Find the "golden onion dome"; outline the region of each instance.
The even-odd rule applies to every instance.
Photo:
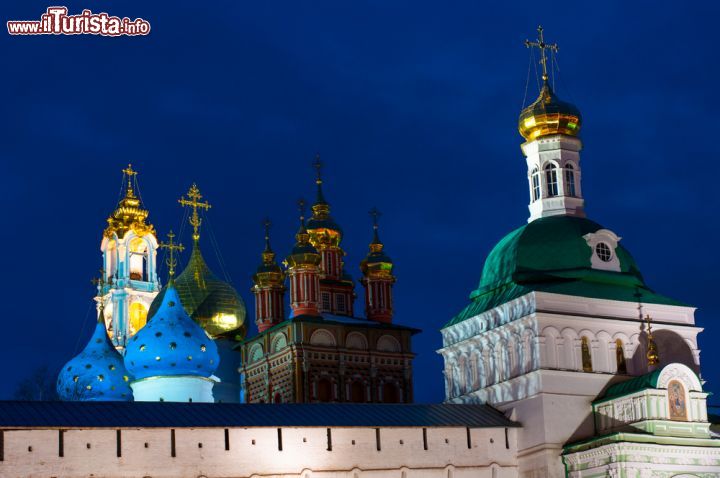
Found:
[[[270,245],[269,229],[270,223],[266,221],[265,249],[262,253],[262,264],[257,268],[256,272],[253,276],[253,281],[256,287],[275,286],[282,286],[285,279],[285,273],[276,261],[276,255]]]
[[[155,234],[154,226],[146,221],[149,213],[148,210],[144,209],[140,199],[135,193],[133,185],[137,171],[133,170],[130,164],[128,168],[123,170],[124,175],[123,179],[127,178],[127,185],[124,197],[119,202],[116,208],[111,215],[107,218],[108,225],[104,232],[105,237],[112,238],[114,234],[119,238],[123,238],[127,232],[132,230],[139,236],[144,236],[148,234]]]
[[[554,93],[548,82],[544,81],[539,97],[530,105],[521,111],[518,128],[521,135],[529,142],[543,136],[562,134],[572,136],[579,136],[582,120],[580,111],[573,104],[560,100]]]
[[[377,224],[374,224],[374,231],[373,240],[369,246],[369,252],[365,259],[361,261],[360,268],[365,278],[381,278],[394,279],[392,274],[393,268],[393,261],[384,251],[384,246],[379,237]]]
[[[316,181],[316,202],[311,206],[312,213],[311,217],[307,220],[307,231],[309,235],[309,239],[313,246],[319,250],[323,250],[327,248],[338,248],[342,239],[343,231],[330,214],[330,205],[325,199],[322,187],[323,183],[321,173],[322,164],[318,156],[314,164],[317,172]]]
[[[228,336],[244,338],[246,334],[246,310],[243,300],[230,284],[217,278],[207,265],[202,256],[199,245],[199,241],[194,241],[193,250],[187,267],[174,280],[175,288],[187,313],[212,337]],[[162,302],[165,289],[154,299],[148,314],[151,318]]]
[[[291,252],[287,257],[285,261],[289,268],[310,267],[318,267],[321,261],[321,257],[317,250],[310,240],[310,235],[304,224],[304,218],[301,217],[301,224],[296,236],[296,243]]]

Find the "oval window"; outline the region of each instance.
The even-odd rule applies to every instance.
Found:
[[[613,256],[612,251],[608,244],[603,242],[599,242],[595,247],[595,251],[600,260],[604,262],[610,262]]]

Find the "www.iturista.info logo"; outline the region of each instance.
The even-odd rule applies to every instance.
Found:
[[[150,31],[150,23],[142,18],[138,18],[134,20],[112,16],[106,13],[93,13],[88,9],[83,10],[81,14],[69,16],[67,7],[59,6],[49,7],[39,20],[17,21],[7,21],[8,33],[12,35],[69,35],[86,34],[108,36],[125,36],[148,35]]]

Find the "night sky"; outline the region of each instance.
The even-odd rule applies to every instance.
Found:
[[[273,248],[283,257],[290,250],[297,225],[296,199],[314,197],[312,160],[318,151],[326,164],[325,194],[345,234],[346,266],[356,279],[371,236],[370,207],[382,210],[381,235],[396,265],[396,322],[425,330],[414,340],[416,399],[427,403],[443,399],[439,329],[464,306],[478,282],[485,257],[496,241],[527,220],[528,187],[517,122],[527,84],[529,55],[523,43],[542,22],[548,41],[560,43],[558,96],[575,103],[583,113],[583,189],[588,217],[615,231],[634,256],[651,289],[697,306],[703,376],[710,391],[719,392],[720,326],[716,321],[719,222],[718,81],[717,3],[625,2],[438,2],[412,1],[214,2],[65,2],[72,14],[84,9],[149,20],[153,29],[148,37],[43,36],[15,37],[0,33],[2,107],[0,140],[2,223],[2,330],[0,334],[1,398],[11,397],[18,381],[43,364],[57,369],[85,345],[93,325],[91,280],[101,266],[100,241],[106,218],[117,202],[122,170],[130,161],[138,171],[142,197],[162,240],[170,228],[178,229],[184,213],[176,202],[194,181],[213,205],[205,224],[215,237],[228,275],[252,312],[251,275],[261,259],[263,217],[273,219]],[[38,19],[52,3],[25,0],[2,3],[3,20]],[[203,241],[206,260],[220,276],[223,272],[206,229]],[[527,100],[538,95],[533,66]],[[191,245],[187,227],[182,242]]]

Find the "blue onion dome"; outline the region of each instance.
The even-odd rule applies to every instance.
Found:
[[[190,259],[187,266],[175,279],[175,289],[180,298],[186,312],[213,337],[228,336],[241,339],[245,338],[247,330],[246,323],[246,310],[244,302],[232,285],[218,278],[207,265],[200,250],[199,241],[195,239]],[[150,307],[148,315],[154,315],[164,299],[165,289],[163,289],[153,301]]]
[[[82,352],[65,364],[59,375],[57,383],[57,391],[61,400],[66,401],[132,401],[133,397],[129,382],[131,378],[123,362],[123,358],[110,341],[106,331],[102,311],[96,327],[90,340]]]
[[[126,348],[125,364],[136,380],[157,376],[195,376],[210,377],[218,367],[219,357],[216,344],[202,327],[189,316],[183,306],[175,284],[171,281],[165,288],[162,301],[147,323],[129,342]]]

